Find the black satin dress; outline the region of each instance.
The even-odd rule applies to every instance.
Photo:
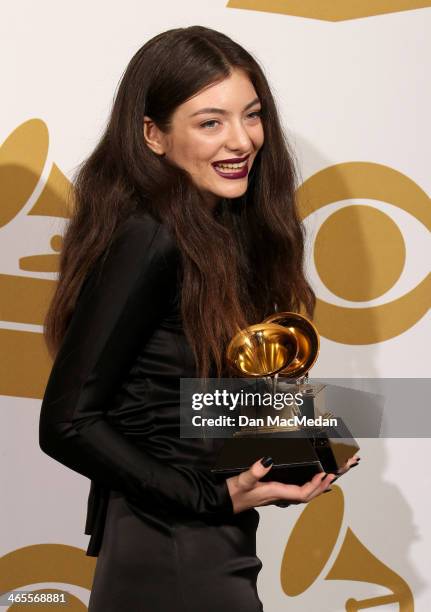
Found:
[[[255,583],[262,564],[256,556],[256,530],[260,516],[254,508],[234,515],[226,481],[215,478],[210,471],[222,441],[215,439],[181,439],[179,431],[179,393],[181,377],[197,377],[196,365],[182,328],[179,306],[179,251],[167,228],[145,213],[136,213],[120,225],[110,249],[89,274],[80,293],[70,324],[52,368],[42,403],[39,436],[40,449],[56,460],[91,479],[91,486],[86,531],[93,534],[86,555],[98,556],[89,605],[90,612],[258,612],[263,611]]]

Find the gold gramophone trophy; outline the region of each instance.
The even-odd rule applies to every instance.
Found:
[[[263,480],[277,480],[282,482],[301,485],[308,481],[318,472],[336,473],[359,448],[343,422],[340,429],[334,433],[334,429],[326,430],[324,426],[311,427],[297,424],[303,420],[317,422],[320,415],[322,423],[335,416],[325,409],[325,384],[309,384],[307,374],[317,359],[319,348],[319,335],[314,325],[305,316],[290,312],[283,312],[272,315],[259,324],[253,325],[237,333],[228,345],[226,356],[233,373],[245,378],[253,378],[274,394],[278,391],[300,399],[289,403],[277,411],[278,421],[289,425],[266,425],[275,420],[267,417],[273,413],[273,407],[247,406],[242,410],[247,414],[247,422],[265,422],[264,426],[241,427],[224,444],[212,470],[227,477],[245,470],[261,456],[271,456],[274,460],[273,467]]]

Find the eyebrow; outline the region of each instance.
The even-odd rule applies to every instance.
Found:
[[[210,113],[215,113],[223,115],[225,115],[229,114],[229,112],[223,109],[221,109],[213,107],[208,107],[199,110],[188,116],[192,117],[196,115]],[[256,97],[244,107],[243,112],[247,110],[256,104],[260,102],[259,97]]]

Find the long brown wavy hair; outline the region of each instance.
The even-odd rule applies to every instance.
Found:
[[[262,68],[250,53],[223,33],[200,26],[171,29],[154,37],[136,52],[123,74],[106,128],[96,148],[77,170],[73,180],[73,204],[62,247],[58,283],[45,320],[44,333],[50,353],[54,357],[64,336],[83,282],[95,262],[106,252],[117,226],[138,209],[146,211],[171,229],[181,253],[181,313],[185,333],[194,353],[200,376],[207,376],[214,365],[218,376],[225,372],[224,353],[228,342],[239,329],[261,321],[276,310],[303,310],[312,317],[316,298],[303,272],[304,231],[296,210],[295,199],[297,176],[295,160],[281,126],[275,102]],[[262,120],[265,140],[254,161],[246,193],[237,199],[221,199],[214,212],[204,205],[203,197],[186,171],[154,153],[145,143],[143,135],[144,114],[150,116],[161,130],[169,133],[171,117],[176,108],[205,87],[230,76],[232,69],[242,69],[249,77],[262,104]]]

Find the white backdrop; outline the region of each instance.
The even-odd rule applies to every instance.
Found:
[[[0,411],[0,441],[2,500],[0,507],[0,591],[15,587],[35,589],[45,586],[65,588],[86,604],[93,560],[82,556],[89,538],[83,532],[89,481],[43,455],[37,441],[40,393],[27,390],[25,378],[37,364],[36,354],[13,353],[26,366],[13,374],[6,363],[16,344],[9,339],[24,337],[24,332],[41,333],[40,324],[21,314],[23,297],[16,277],[52,280],[55,276],[39,259],[32,270],[19,265],[20,257],[55,254],[49,243],[53,233],[61,233],[62,215],[31,212],[49,179],[54,185],[53,164],[68,178],[97,142],[107,118],[116,86],[131,56],[147,40],[164,29],[199,24],[218,29],[238,41],[258,58],[276,95],[283,122],[297,153],[303,182],[329,167],[358,162],[387,167],[406,177],[425,196],[431,192],[430,157],[430,129],[431,9],[413,7],[430,3],[410,3],[411,10],[333,21],[288,14],[297,2],[267,2],[281,12],[228,7],[225,0],[185,0],[181,3],[160,0],[155,4],[129,0],[121,2],[66,2],[18,0],[3,7],[1,29],[2,83],[0,137],[4,142],[27,121],[38,119],[45,123],[49,139],[46,156],[32,190],[12,215],[10,185],[19,189],[16,167],[26,167],[28,152],[23,143],[36,146],[32,134],[0,152],[2,185],[0,189],[2,224],[0,228],[1,303],[0,328],[9,332],[3,336]],[[285,509],[265,508],[261,512],[257,551],[264,564],[258,586],[266,611],[342,611],[349,596],[361,599],[389,593],[378,569],[373,580],[366,581],[351,548],[343,547],[352,565],[352,579],[324,580],[342,552],[346,530],[350,528],[371,554],[401,578],[413,592],[416,610],[426,612],[431,606],[429,575],[431,536],[430,518],[430,439],[361,440],[361,464],[341,481],[337,495],[344,499],[344,513],[337,542],[318,575],[301,594],[291,597],[283,591],[280,575],[281,560],[290,532],[305,510],[303,506]],[[423,217],[419,219],[407,208],[352,190],[350,197],[308,217],[309,240],[308,271],[319,298],[333,305],[366,309],[394,301],[414,289],[429,273],[429,238],[424,218],[430,219],[431,209],[422,203]],[[395,221],[403,236],[406,251],[405,264],[397,284],[374,300],[351,303],[329,291],[315,271],[312,242],[325,215],[344,206],[358,203],[377,207]],[[429,377],[430,295],[415,298],[421,312],[413,324],[393,323],[396,335],[368,344],[339,342],[324,334],[319,361],[312,374],[330,377]],[[58,572],[58,563],[46,564],[44,573],[31,567],[46,551],[47,559],[66,559],[64,574]],[[406,603],[381,606],[385,610],[411,611]],[[365,13],[374,2],[343,2],[361,7]],[[265,2],[254,2],[255,8],[265,8]],[[365,249],[375,248],[365,240]]]

